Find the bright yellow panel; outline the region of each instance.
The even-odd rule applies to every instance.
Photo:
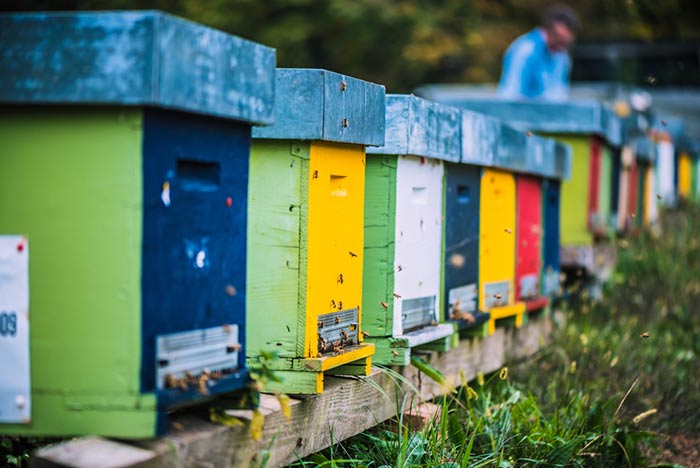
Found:
[[[679,160],[679,171],[678,176],[679,192],[679,196],[685,199],[689,199],[691,194],[691,161],[689,155],[686,153],[681,153]]]
[[[489,169],[485,169],[482,176],[481,185],[480,231],[479,254],[479,300],[481,310],[487,310],[495,305],[487,303],[497,302],[503,306],[507,297],[507,304],[514,304],[515,249],[516,199],[516,187],[514,175],[506,172]],[[500,293],[494,294],[490,287],[502,283],[507,283],[507,292],[502,292],[502,288],[495,288]],[[491,296],[496,296],[496,302]]]
[[[305,357],[318,357],[317,319],[318,315],[361,307],[363,259],[365,158],[365,150],[363,146],[322,142],[313,142],[310,148],[308,231],[308,263],[306,291],[306,318]]]

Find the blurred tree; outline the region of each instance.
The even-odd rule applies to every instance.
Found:
[[[278,51],[278,65],[285,67],[320,67],[385,84],[390,92],[407,92],[424,82],[492,82],[498,79],[503,51],[513,39],[536,25],[540,14],[552,0],[210,0],[19,0],[0,4],[0,10],[160,9],[275,47]],[[580,40],[628,39],[646,41],[665,39],[700,39],[700,29],[696,26],[700,15],[700,3],[696,0],[577,0],[575,7],[584,23]]]

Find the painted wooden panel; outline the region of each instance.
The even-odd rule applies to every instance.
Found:
[[[591,166],[591,148],[590,139],[585,136],[564,136],[556,138],[572,147],[572,162],[571,179],[562,182],[561,189],[561,245],[566,246],[581,246],[590,245],[592,240],[588,227],[588,214],[590,209],[589,200],[589,189]]]
[[[615,227],[618,232],[624,232],[631,228],[633,222],[635,210],[636,188],[636,179],[637,171],[635,157],[632,146],[624,146],[621,151],[619,160],[620,164],[618,179],[618,192],[616,208],[616,222]]]
[[[639,165],[638,178],[637,214],[636,219],[640,228],[648,224],[647,191],[649,190],[648,185],[648,172],[649,164],[644,163]]]
[[[159,404],[165,406],[201,395],[193,387],[189,395],[165,382],[166,376],[157,367],[168,367],[163,361],[175,360],[167,351],[155,346],[159,339],[167,347],[177,346],[180,352],[201,353],[200,348],[214,343],[183,344],[174,342],[182,339],[170,335],[189,331],[204,330],[224,326],[237,331],[239,344],[245,345],[246,249],[246,232],[250,127],[222,120],[156,109],[146,109],[144,113],[143,170],[142,314],[141,323],[142,354],[141,371],[141,392],[157,392]],[[232,351],[228,356],[217,357],[213,348],[210,353],[180,364],[167,372],[176,378],[185,378],[183,367],[193,375],[201,374],[203,368],[230,373],[241,372],[245,367],[245,353]],[[211,394],[219,393],[216,387],[226,379],[217,379],[208,387]],[[226,354],[226,345],[220,345]]]
[[[675,185],[674,181],[675,175],[675,159],[673,142],[667,141],[658,141],[657,146],[656,175],[656,185],[657,193],[661,198],[661,204],[668,206],[672,206],[675,202]]]
[[[544,241],[543,250],[544,270],[543,289],[545,294],[549,295],[553,295],[557,293],[559,288],[560,254],[560,195],[561,183],[556,180],[547,179],[543,183],[544,223]]]
[[[515,297],[514,281],[515,277],[515,254],[516,194],[515,179],[513,174],[491,169],[484,169],[481,180],[479,262],[479,302],[481,310],[485,311],[495,307],[514,303]]]
[[[427,298],[426,307],[432,307],[432,312],[425,310],[426,317],[419,320],[423,326],[438,320],[437,312],[443,307],[440,295],[442,238],[442,205],[444,168],[442,161],[412,156],[400,156],[398,160],[396,196],[395,251],[394,267],[395,273],[394,292],[402,297],[394,297],[394,310],[393,331],[395,336],[408,331],[407,327],[416,327],[415,320],[409,322],[407,305],[419,298]]]
[[[657,194],[658,194],[658,189],[656,171],[653,166],[649,166],[646,171],[645,188],[645,223],[648,225],[656,224],[658,217],[658,210],[659,206]]]
[[[700,201],[700,162],[698,161],[698,157],[694,157],[693,160],[693,200]]]
[[[257,139],[281,139],[330,141],[368,145],[382,145],[384,141],[385,117],[385,90],[383,86],[322,69],[306,69],[278,68],[275,73],[275,125],[254,128],[253,137]]]
[[[685,152],[681,152],[679,156],[678,173],[678,196],[688,201],[691,197],[691,184],[692,180],[691,171],[692,170],[690,156]]]
[[[0,14],[0,41],[4,53],[0,58],[0,64],[4,72],[0,76],[0,101],[18,103],[70,103],[156,106],[269,125],[273,120],[275,50],[159,11],[125,11],[120,12],[65,12]]]
[[[458,162],[461,156],[461,110],[409,95],[390,94],[386,96],[386,130],[383,146],[367,148],[367,153],[395,155],[407,155],[422,156]]]
[[[634,160],[629,168],[628,183],[629,189],[626,212],[628,220],[625,222],[630,226],[634,228],[641,226],[643,215],[639,208],[640,188],[640,180],[641,166]]]
[[[365,204],[364,211],[364,243],[362,315],[362,328],[371,336],[391,336],[393,331],[394,285],[395,267],[394,263],[395,249],[396,193],[396,183],[398,156],[392,155],[373,155],[366,158]]]
[[[479,248],[479,232],[481,197],[481,178],[482,168],[464,164],[445,163],[446,178],[445,199],[445,239],[444,290],[445,318],[449,319],[458,311],[475,314],[478,310]]]
[[[263,352],[276,352],[281,357],[298,357],[303,347],[305,324],[305,305],[299,292],[307,271],[306,257],[299,254],[307,249],[307,239],[301,226],[308,220],[308,183],[309,145],[281,140],[254,140],[251,150],[249,180],[248,237],[248,251],[247,274],[248,279],[247,320],[248,333],[247,356],[256,356]]]
[[[365,153],[364,147],[323,142],[313,142],[310,147],[308,233],[308,269],[305,287],[307,323],[303,357],[318,357],[317,321],[319,315],[345,310],[360,309],[361,303],[363,261]]]
[[[590,141],[590,163],[588,189],[588,200],[587,221],[589,230],[595,231],[598,225],[598,215],[600,207],[600,191],[602,155],[602,142],[597,138],[593,137]]]
[[[29,283],[31,318],[30,354],[31,364],[32,420],[30,425],[2,425],[3,433],[32,434],[102,434],[123,437],[150,437],[156,431],[156,403],[154,394],[140,396],[141,336],[141,249],[143,184],[141,149],[143,133],[141,110],[98,109],[13,108],[0,108],[0,139],[2,143],[2,168],[0,175],[0,233],[25,233],[32,243]]]
[[[517,176],[517,223],[515,232],[516,240],[516,269],[515,274],[516,296],[517,300],[532,298],[540,295],[540,279],[542,260],[542,236],[543,232],[542,213],[542,184],[540,179],[526,176]]]
[[[622,153],[620,148],[610,148],[611,158],[611,165],[610,192],[609,207],[610,213],[608,219],[607,227],[609,232],[618,230],[617,225],[618,222],[620,198],[622,166]],[[624,195],[627,196],[627,191]]]
[[[604,134],[603,108],[600,102],[593,100],[583,100],[560,102],[532,101],[510,101],[499,98],[490,98],[486,96],[464,97],[446,90],[442,92],[436,85],[433,90],[422,88],[420,94],[434,100],[484,114],[493,116],[515,125],[519,128],[525,128],[533,131],[563,134]]]
[[[598,185],[598,202],[597,209],[593,218],[593,226],[596,233],[603,236],[607,235],[608,227],[610,222],[612,193],[612,186],[613,174],[612,170],[613,162],[613,157],[611,148],[606,145],[602,145],[600,153],[600,159]]]

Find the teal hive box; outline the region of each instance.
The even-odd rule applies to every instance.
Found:
[[[454,329],[452,324],[443,323],[442,272],[444,184],[444,161],[458,162],[461,155],[461,114],[460,110],[408,95],[388,95],[386,102],[386,130],[384,146],[368,149],[366,169],[364,231],[365,236],[363,286],[363,328],[377,348],[374,361],[381,364],[409,365],[412,348],[448,350]]]
[[[173,409],[247,386],[245,343],[247,180],[251,125],[272,123],[274,50],[158,12],[6,14],[0,17],[0,104],[0,139],[3,147],[0,165],[0,233],[22,235],[28,241],[30,340],[12,347],[30,359],[22,366],[4,359],[0,363],[0,387],[12,389],[16,382],[8,381],[8,366],[32,387],[29,395],[0,394],[0,433],[55,435],[93,434],[130,438],[150,437],[168,431],[167,413]],[[7,410],[22,406],[24,416]]]

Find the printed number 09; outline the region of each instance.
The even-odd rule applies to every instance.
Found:
[[[7,336],[12,337],[16,336],[17,332],[17,316],[15,312],[4,312],[4,311],[0,313],[0,336],[4,337]]]

